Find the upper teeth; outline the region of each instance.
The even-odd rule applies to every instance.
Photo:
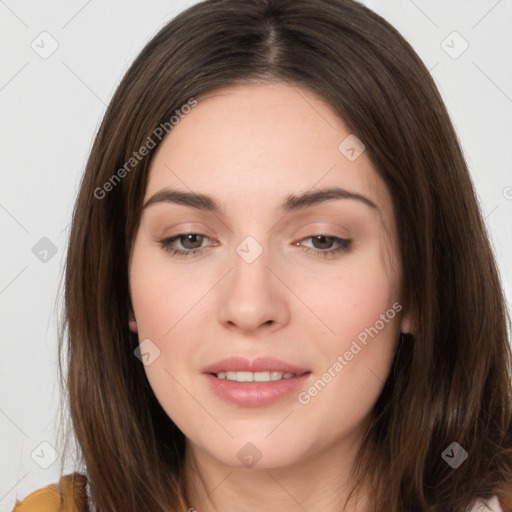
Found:
[[[295,377],[295,374],[286,372],[272,371],[253,372],[245,371],[229,371],[225,372],[220,372],[216,374],[217,378],[240,382],[268,382]]]

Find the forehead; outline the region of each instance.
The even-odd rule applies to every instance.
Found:
[[[145,200],[164,187],[207,194],[216,197],[227,208],[251,210],[276,206],[288,195],[318,188],[339,187],[365,196],[377,204],[384,215],[391,215],[391,201],[387,189],[373,167],[365,152],[351,162],[340,149],[351,134],[342,120],[325,101],[310,91],[294,85],[275,83],[254,83],[224,87],[197,97],[197,105],[176,124],[160,145],[151,165]]]

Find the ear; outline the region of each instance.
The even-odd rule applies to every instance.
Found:
[[[132,319],[129,320],[129,328],[132,332],[136,333],[138,332],[136,320],[132,318]]]
[[[135,319],[135,315],[134,315],[132,307],[130,305],[129,312],[129,321],[128,323],[130,331],[137,333],[138,331],[137,327],[137,323]]]
[[[406,312],[402,314],[400,326],[401,324],[401,331],[404,333],[410,333],[411,326],[410,317],[410,313]]]

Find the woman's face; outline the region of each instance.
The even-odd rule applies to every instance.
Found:
[[[130,291],[147,377],[160,404],[185,435],[194,451],[230,467],[283,467],[347,446],[359,439],[388,374],[401,328],[408,331],[408,321],[401,304],[401,266],[390,194],[362,148],[333,111],[313,93],[283,83],[255,84],[224,88],[208,94],[175,126],[159,147],[151,166],[142,215],[129,263]],[[214,374],[229,371],[224,379]]]

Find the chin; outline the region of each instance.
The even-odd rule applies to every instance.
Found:
[[[236,437],[225,442],[212,445],[211,441],[202,446],[202,450],[206,451],[209,455],[223,465],[233,469],[276,469],[291,466],[299,462],[304,457],[304,445],[303,440],[288,438],[288,442],[273,440],[260,434],[258,437],[250,436]]]

